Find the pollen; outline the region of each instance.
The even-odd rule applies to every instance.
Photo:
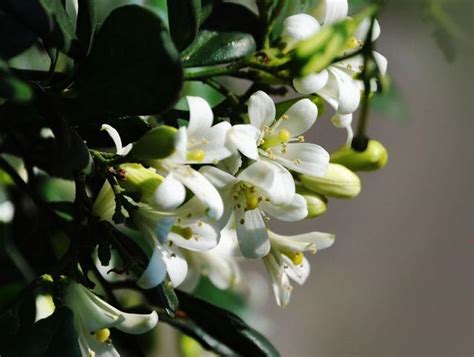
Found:
[[[110,331],[108,328],[104,328],[95,332],[95,336],[98,341],[104,343],[108,341],[110,336]]]
[[[300,165],[301,164],[301,160],[300,159],[296,159],[293,161],[296,165]]]
[[[205,152],[204,151],[199,149],[200,150],[189,151],[187,154],[187,160],[201,162],[203,161],[205,156]]]

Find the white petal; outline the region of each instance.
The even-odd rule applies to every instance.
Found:
[[[317,93],[324,99],[340,114],[348,114],[353,112],[358,108],[360,101],[360,89],[357,84],[356,80],[342,70],[332,65],[329,69],[329,79],[327,85]]]
[[[283,41],[287,44],[287,48],[290,49],[294,47],[296,43],[300,41],[308,38],[317,33],[320,29],[320,25],[316,19],[312,16],[302,13],[287,17],[284,21],[283,26],[283,30],[282,37]]]
[[[191,150],[202,149],[205,154],[204,160],[199,163],[213,163],[224,159],[232,155],[232,150],[226,147],[227,138],[227,134],[231,127],[230,123],[226,122],[220,122],[209,129],[204,137],[204,142],[197,146],[193,146]]]
[[[187,100],[190,113],[190,117],[189,122],[187,129],[188,137],[193,139],[198,140],[202,139],[208,130],[210,129],[213,122],[213,113],[211,108],[205,99],[201,98],[202,97],[187,96],[186,99]]]
[[[302,78],[293,78],[293,85],[298,93],[302,94],[307,95],[315,93],[321,89],[325,86],[328,80],[328,74],[327,70],[323,70],[319,73],[314,73]]]
[[[259,158],[257,146],[257,141],[260,135],[260,130],[252,125],[244,124],[238,124],[240,125],[235,125],[228,131],[227,138],[228,145],[233,148],[241,152],[245,156],[251,159],[256,160]]]
[[[240,249],[244,257],[248,259],[257,259],[267,255],[270,249],[270,243],[267,232],[266,226],[259,209],[250,210],[245,212],[239,209],[235,213],[236,216],[237,234]]]
[[[355,38],[362,42],[365,42],[368,32],[370,28],[371,20],[372,19],[368,17],[363,20],[358,27],[354,35]],[[380,36],[381,30],[380,26],[377,20],[375,20],[372,35],[371,41],[374,41]]]
[[[318,250],[329,248],[333,244],[335,240],[335,236],[332,234],[314,231],[302,234],[285,236],[286,235],[280,235],[273,232],[269,232],[269,235],[272,245],[276,247],[298,252],[310,251],[314,253]]]
[[[242,158],[240,154],[241,153],[236,152],[235,153],[228,157],[223,160],[219,161],[217,167],[223,170],[224,170],[232,175],[235,175],[242,165]]]
[[[281,307],[286,306],[289,302],[291,295],[292,288],[289,281],[288,277],[285,272],[284,266],[279,265],[275,258],[273,254],[269,254],[264,257],[264,262],[267,269],[271,277],[272,281],[272,286],[277,304]]]
[[[167,268],[162,256],[162,250],[159,246],[155,246],[153,253],[145,270],[137,282],[137,285],[144,289],[150,289],[158,285],[163,282],[166,276],[167,272]]]
[[[222,216],[224,208],[222,200],[217,190],[202,174],[188,166],[175,166],[172,170],[176,178],[178,179],[195,194],[208,209],[208,216],[217,220]]]
[[[351,114],[347,114],[341,115],[343,114],[337,114],[331,118],[331,121],[334,126],[338,128],[346,128],[346,127],[351,125],[353,117],[353,116],[352,112]]]
[[[388,62],[386,58],[382,55],[379,53],[375,51],[373,51],[373,53],[374,59],[378,67],[379,73],[380,71],[381,76],[383,76],[386,74],[387,70]]]
[[[4,223],[8,223],[11,222],[14,216],[14,208],[13,204],[9,201],[5,201],[5,202],[0,203],[0,222]]]
[[[101,127],[101,130],[105,130],[109,135],[113,141],[116,147],[116,153],[119,155],[124,156],[128,154],[132,148],[132,144],[129,144],[123,148],[121,138],[117,130],[111,126],[107,124],[103,124]]]
[[[216,249],[212,251],[201,254],[205,260],[203,269],[204,269],[203,273],[206,274],[213,284],[220,289],[228,289],[235,285],[240,279],[240,271],[233,257],[220,254]]]
[[[284,119],[279,122],[278,130],[285,129],[289,131],[291,137],[296,137],[306,132],[315,122],[317,118],[318,114],[318,108],[311,100],[307,99],[302,99],[297,102],[290,107],[285,114],[288,119]]]
[[[200,168],[199,172],[203,174],[207,180],[219,190],[225,190],[229,189],[239,181],[236,178],[230,174],[222,170],[212,166],[204,166]]]
[[[264,126],[270,126],[275,119],[275,115],[276,111],[275,105],[272,99],[264,91],[258,91],[249,98],[248,105],[248,112],[251,125],[260,130],[263,130]]]
[[[304,219],[308,215],[307,204],[305,199],[299,194],[295,194],[293,199],[290,204],[284,205],[273,205],[266,202],[263,202],[261,207],[266,213],[272,217],[282,221],[286,221],[291,222],[298,221]]]
[[[301,265],[295,265],[287,256],[283,255],[282,256],[283,261],[287,264],[288,268],[286,269],[286,273],[288,277],[296,282],[301,285],[305,283],[310,273],[310,264],[304,256]]]
[[[133,334],[133,335],[146,333],[155,327],[158,321],[158,314],[154,311],[149,314],[139,314],[127,313],[121,312],[124,319],[121,323],[115,326],[118,329],[128,334]]]
[[[173,247],[163,247],[162,252],[162,257],[164,262],[165,262],[168,275],[174,287],[179,286],[184,280],[186,276],[187,272],[187,263],[185,259],[179,251],[177,247],[171,246]]]
[[[348,11],[348,0],[322,0],[316,11],[316,18],[325,26],[343,19],[347,17]]]
[[[185,188],[181,182],[175,178],[172,172],[167,175],[165,179],[158,187],[154,193],[153,196],[152,202],[150,202],[151,205],[159,209],[168,210],[173,209],[179,206],[184,202],[186,194]]]
[[[270,199],[273,204],[284,204],[290,202],[293,198],[295,191],[295,186],[293,177],[286,169],[276,162],[268,160],[259,160],[249,166],[239,174],[238,179],[252,184],[257,187],[257,190],[263,193],[266,197]]]
[[[186,163],[187,159],[188,139],[187,127],[181,126],[178,130],[176,134],[175,141],[175,150],[172,155],[171,155],[166,159],[179,163]]]
[[[195,221],[197,222],[179,224],[180,227],[185,228],[190,228],[192,231],[192,237],[187,239],[180,235],[171,231],[168,236],[168,239],[174,243],[179,247],[194,251],[207,251],[217,246],[220,236],[220,231],[214,226],[208,223],[201,221]]]
[[[289,143],[285,152],[279,150],[274,152],[275,160],[277,161],[287,168],[296,172],[316,176],[322,176],[326,173],[329,162],[329,155],[325,149],[318,145],[309,143]]]

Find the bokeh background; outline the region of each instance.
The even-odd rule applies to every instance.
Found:
[[[316,230],[336,233],[335,246],[310,257],[312,272],[304,287],[295,287],[290,305],[282,310],[272,302],[265,305],[270,337],[284,356],[344,357],[349,356],[400,357],[473,357],[473,249],[474,245],[473,212],[472,129],[474,92],[472,85],[474,78],[472,51],[461,45],[455,62],[449,65],[431,36],[432,28],[420,18],[420,0],[389,2],[380,19],[382,32],[377,49],[389,59],[389,72],[401,94],[406,110],[395,115],[372,112],[368,135],[381,141],[388,149],[390,157],[387,167],[380,171],[362,175],[363,189],[358,198],[348,201],[331,200],[328,213],[315,221],[291,227],[281,225],[279,230],[288,233]],[[334,149],[334,143],[342,142],[344,133],[334,130],[327,117],[318,122],[313,130],[313,139],[329,149]],[[474,14],[474,3],[470,0],[461,1],[451,0],[471,22]],[[472,42],[472,24],[469,37]]]

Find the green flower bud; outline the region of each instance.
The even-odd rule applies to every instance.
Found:
[[[327,202],[328,202],[327,198],[317,193],[311,191],[305,188],[300,185],[296,185],[296,192],[302,196],[305,200],[307,205],[308,213],[307,218],[313,218],[321,215],[325,213],[327,209]]]
[[[123,188],[129,193],[138,193],[141,200],[145,201],[152,196],[152,195],[165,178],[158,174],[151,169],[146,169],[143,165],[135,163],[127,163],[119,166],[119,176],[118,182],[122,188]]]
[[[300,175],[301,184],[309,190],[327,196],[339,198],[352,198],[358,195],[361,189],[361,183],[359,177],[353,172],[344,166],[338,164],[330,163],[327,172],[325,176],[319,177],[304,175]]]
[[[388,153],[384,146],[379,142],[375,140],[369,140],[366,150],[362,152],[357,151],[347,145],[343,146],[331,154],[331,162],[343,165],[354,171],[367,171],[376,170],[384,167],[388,160]]]
[[[161,125],[150,130],[137,141],[128,155],[128,157],[143,160],[147,160],[162,159],[167,157],[173,153],[175,149],[175,144],[177,129],[166,125]]]

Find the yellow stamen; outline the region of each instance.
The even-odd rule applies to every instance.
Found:
[[[187,154],[187,160],[194,161],[202,162],[203,161],[205,156],[205,152],[204,151],[199,149],[200,150],[189,151]]]
[[[101,329],[95,332],[95,336],[98,341],[103,343],[107,341],[109,339],[110,335],[110,330],[107,328],[103,328],[105,329]]]
[[[294,265],[301,265],[303,262],[304,255],[300,252],[284,252],[285,255],[291,260]]]

